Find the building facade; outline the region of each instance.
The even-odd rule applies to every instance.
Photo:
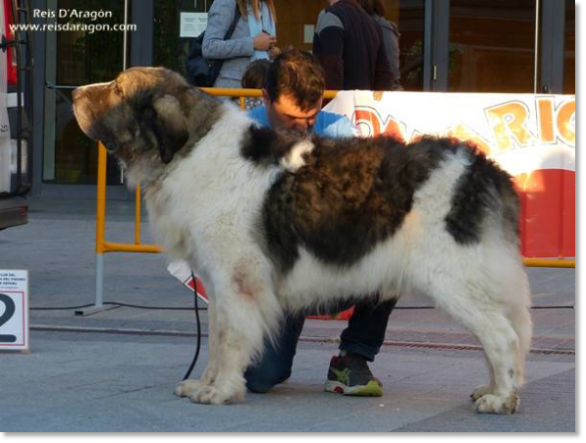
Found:
[[[33,32],[34,69],[34,158],[33,195],[83,197],[95,195],[97,151],[90,140],[81,133],[71,111],[71,92],[77,86],[93,82],[108,81],[124,68],[134,66],[165,66],[182,72],[191,34],[199,30],[194,24],[211,6],[212,0],[31,0],[32,23],[54,25],[53,31]],[[409,91],[536,93],[575,94],[575,3],[568,0],[383,0],[387,19],[394,21],[400,30],[401,68],[402,86]],[[324,0],[275,0],[278,18],[277,30],[278,44],[282,49],[290,45],[310,50],[317,15],[328,3]],[[128,193],[122,185],[121,173],[113,161],[108,170],[109,197],[126,198]],[[84,27],[73,30],[67,25],[83,23]]]

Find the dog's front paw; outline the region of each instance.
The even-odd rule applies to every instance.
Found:
[[[488,394],[492,394],[492,388],[488,385],[480,385],[475,388],[470,396],[470,397],[473,401],[477,401],[480,398]]]
[[[481,413],[504,414],[513,414],[518,410],[520,402],[518,395],[513,393],[508,396],[502,397],[490,394],[485,395],[477,400],[475,404],[476,412]]]
[[[215,385],[204,385],[199,388],[191,392],[188,396],[192,402],[204,404],[231,404],[241,402],[243,402],[245,397],[245,389],[237,389],[239,390],[221,388]]]
[[[201,388],[204,384],[199,380],[184,380],[176,385],[174,392],[174,394],[180,397],[186,397],[191,395],[195,391]]]

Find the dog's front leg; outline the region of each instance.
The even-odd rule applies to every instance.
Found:
[[[189,379],[178,383],[175,389],[175,394],[181,397],[187,397],[192,395],[195,391],[200,389],[206,385],[211,385],[215,379],[218,371],[217,354],[218,338],[216,324],[216,303],[213,294],[212,288],[208,286],[208,292],[210,295],[208,309],[208,345],[209,359],[202,376],[199,380]]]
[[[244,400],[246,390],[244,372],[251,362],[253,357],[262,351],[264,332],[270,329],[269,323],[276,323],[276,299],[272,293],[270,281],[261,277],[250,266],[246,266],[246,271],[238,270],[233,272],[225,278],[219,278],[213,284],[216,299],[214,329],[214,340],[218,340],[210,349],[210,364],[215,370],[210,370],[215,376],[213,382],[209,384],[201,383],[187,395],[193,402],[211,404],[235,403]]]

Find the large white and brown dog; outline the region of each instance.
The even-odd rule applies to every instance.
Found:
[[[489,383],[473,390],[477,412],[513,414],[519,406],[518,390],[524,379],[524,363],[531,341],[530,290],[518,249],[518,198],[508,175],[470,145],[451,139],[425,138],[407,145],[391,138],[332,139],[280,133],[258,127],[232,103],[221,101],[189,86],[180,75],[162,68],[134,68],[121,73],[113,82],[83,86],[73,92],[75,115],[82,130],[94,140],[100,140],[126,169],[129,187],[141,184],[156,238],[171,259],[186,260],[202,279],[210,296],[210,360],[201,379],[178,383],[175,393],[199,403],[228,403],[244,399],[245,392],[244,370],[262,351],[264,337],[277,334],[283,313],[325,303],[333,297],[371,296],[380,292],[383,299],[394,298],[413,289],[427,293],[437,305],[476,336],[484,347],[490,375]]]

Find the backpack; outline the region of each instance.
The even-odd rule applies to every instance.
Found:
[[[192,40],[189,53],[185,63],[185,67],[188,79],[191,84],[201,87],[212,87],[218,77],[223,64],[224,60],[214,59],[207,59],[203,57],[202,50],[203,42],[205,31]],[[239,9],[237,5],[235,16],[230,28],[224,38],[224,40],[229,40],[235,29],[237,22],[240,17]]]

